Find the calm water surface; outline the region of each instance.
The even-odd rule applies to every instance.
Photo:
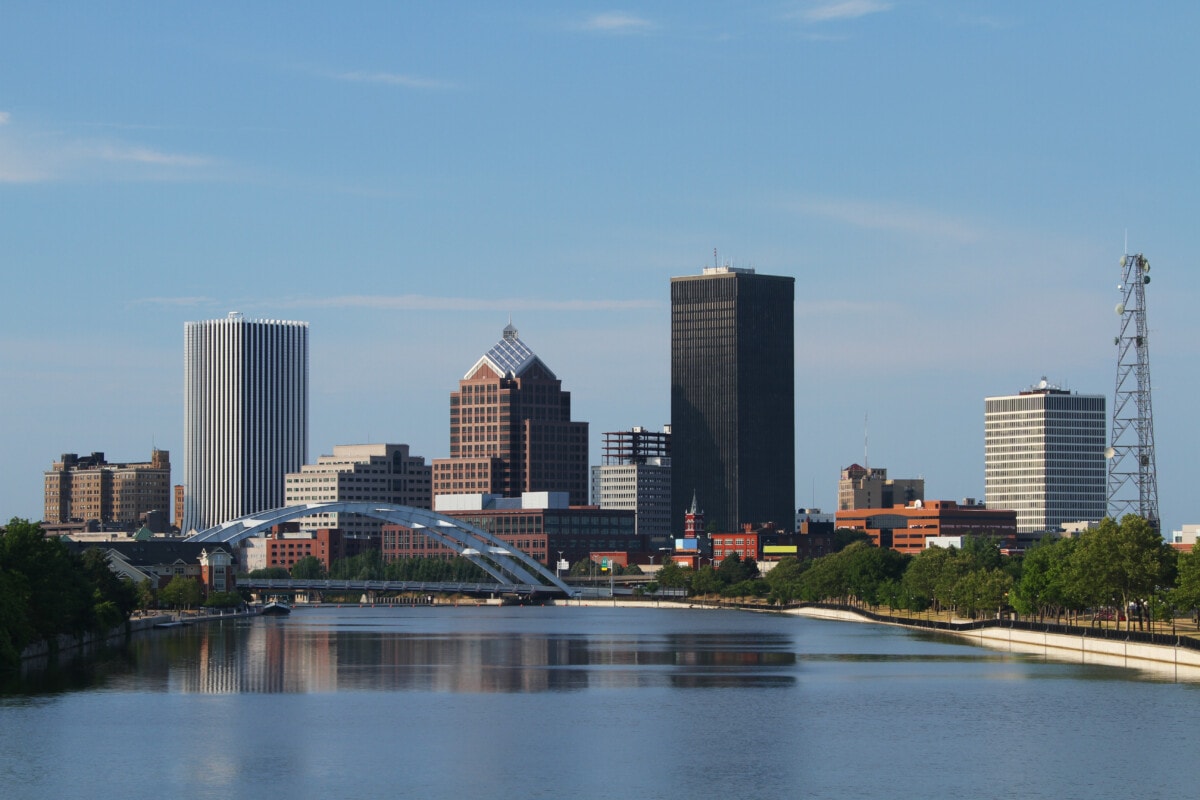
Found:
[[[7,798],[380,798],[1194,798],[1200,778],[1194,750],[1200,715],[1200,685],[1161,681],[1133,670],[1049,662],[886,627],[724,611],[560,608],[304,609],[287,618],[232,621],[146,635],[127,650],[80,669],[27,677],[18,694],[0,698],[0,796]]]

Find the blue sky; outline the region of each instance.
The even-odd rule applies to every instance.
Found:
[[[797,277],[797,502],[833,508],[839,468],[863,458],[863,416],[870,415],[870,463],[901,477],[924,475],[929,498],[983,497],[983,397],[1014,392],[1045,376],[1080,393],[1113,393],[1120,256],[1126,241],[1155,264],[1148,300],[1162,518],[1167,529],[1200,519],[1194,499],[1198,328],[1197,47],[1200,5],[1184,3],[819,0],[815,2],[561,4],[557,3],[6,3],[0,28],[0,256],[5,278],[0,333],[0,516],[42,517],[42,473],[63,452],[105,451],[111,460],[147,460],[152,446],[169,449],[182,482],[182,323],[239,310],[249,316],[311,322],[311,459],[349,441],[401,441],[429,459],[448,454],[448,394],[510,319],[573,393],[574,417],[591,423],[594,463],[601,432],[669,422],[669,279],[719,261]]]

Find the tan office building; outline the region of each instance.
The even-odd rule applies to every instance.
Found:
[[[168,451],[154,449],[150,462],[108,463],[102,451],[81,457],[74,453],[63,454],[60,461],[54,463],[52,469],[44,473],[44,522],[49,523],[65,523],[71,520],[134,523],[145,513],[157,510],[168,516],[171,506],[170,460]]]

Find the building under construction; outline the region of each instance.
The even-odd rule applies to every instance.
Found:
[[[671,538],[670,519],[671,497],[671,427],[666,425],[660,432],[638,427],[623,431],[605,433],[602,450],[603,465],[591,467],[591,502],[603,508],[631,510],[636,511],[636,531],[639,536],[649,537],[648,546],[654,548],[667,545]]]

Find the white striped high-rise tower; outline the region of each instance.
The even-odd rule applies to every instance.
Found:
[[[298,471],[307,459],[308,431],[308,325],[304,322],[245,319],[235,311],[224,319],[185,323],[184,442],[185,446],[184,531],[202,530],[243,515],[284,506],[285,474]]]

